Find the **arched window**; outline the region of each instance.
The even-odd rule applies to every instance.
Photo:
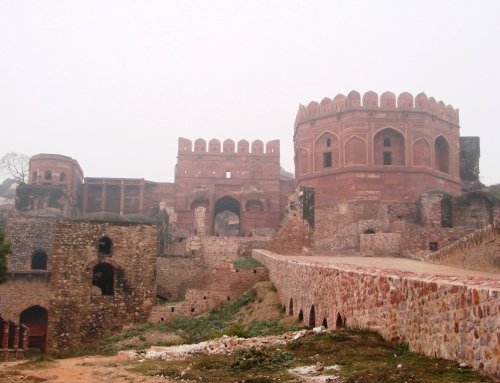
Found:
[[[65,181],[66,176],[64,172],[61,172],[60,175],[60,181]]]
[[[44,173],[44,179],[47,180],[51,180],[52,178],[52,172],[50,170],[46,170]]]
[[[113,266],[107,263],[100,263],[95,266],[93,270],[92,285],[100,289],[101,295],[114,295],[114,270]]]
[[[47,254],[45,251],[41,250],[37,250],[33,252],[31,260],[31,269],[34,270],[47,270]]]
[[[435,155],[435,168],[440,171],[445,173],[449,173],[450,169],[449,170],[450,154],[450,148],[448,143],[443,136],[439,136],[436,140],[434,145]]]
[[[103,236],[99,239],[98,244],[98,254],[102,256],[111,256],[112,247],[112,243],[111,239],[107,236]]]
[[[314,149],[315,155],[315,170],[319,171],[325,169],[338,167],[338,164],[335,159],[338,154],[338,141],[336,137],[330,133],[326,132],[321,137],[316,140]]]
[[[384,141],[383,146],[386,147],[391,147],[391,142],[390,138],[384,138]]]

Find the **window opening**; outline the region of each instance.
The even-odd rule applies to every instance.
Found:
[[[391,147],[391,142],[390,138],[384,138],[383,142],[383,146],[386,147]]]
[[[332,167],[332,153],[330,152],[326,153],[323,153],[323,167],[325,168]]]
[[[33,181],[36,181],[37,179],[37,172],[33,172],[32,177]]]
[[[106,236],[103,236],[99,239],[98,244],[98,254],[102,256],[110,256],[111,254],[112,246],[112,242],[110,238]]]
[[[331,147],[331,139],[329,138],[328,137],[325,141],[325,145],[327,148]]]
[[[438,243],[436,242],[429,242],[429,250],[432,251],[437,251],[438,249]]]
[[[44,179],[47,180],[51,180],[52,178],[52,172],[49,170],[48,170],[44,172]]]
[[[66,176],[64,172],[61,172],[60,175],[60,181],[65,181]]]
[[[386,165],[391,165],[392,163],[392,157],[391,152],[383,152],[383,164]]]
[[[47,253],[42,250],[38,250],[33,253],[32,257],[31,268],[33,270],[47,270]]]
[[[225,177],[226,179],[231,178],[231,172],[230,171],[226,171],[225,173]]]
[[[102,295],[114,295],[114,269],[112,265],[105,263],[101,263],[96,265],[93,270],[92,285],[100,288]]]

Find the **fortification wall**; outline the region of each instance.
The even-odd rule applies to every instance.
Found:
[[[307,107],[300,105],[295,124],[294,144],[296,152],[296,178],[299,184],[316,188],[318,206],[345,199],[374,200],[397,202],[414,202],[419,195],[427,190],[438,189],[457,196],[461,190],[459,154],[460,150],[460,140],[457,110],[420,93],[415,99],[406,91],[397,97],[388,91],[379,98],[375,92],[367,92],[363,97],[363,104],[359,92],[351,91],[347,97],[340,94],[333,99],[325,98],[320,103],[311,102]],[[472,161],[463,166],[472,166]]]
[[[419,275],[415,273],[392,270],[388,271],[360,266],[315,264],[303,262],[290,262],[284,257],[262,250],[254,250],[252,255],[268,268],[270,278],[277,288],[282,303],[289,315],[303,318],[305,323],[311,326],[325,323],[329,326],[346,324],[353,327],[371,328],[381,333],[385,340],[408,343],[411,350],[433,356],[457,360],[500,376],[500,339],[497,334],[500,321],[500,283],[497,278]]]

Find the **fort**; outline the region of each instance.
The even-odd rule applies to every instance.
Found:
[[[28,327],[28,344],[49,351],[64,351],[135,323],[164,321],[179,316],[198,315],[239,295],[257,281],[270,278],[276,286],[286,312],[312,326],[338,327],[346,325],[375,328],[388,340],[408,343],[411,349],[428,354],[461,360],[494,374],[500,374],[500,340],[498,334],[500,319],[500,257],[493,252],[479,249],[486,243],[499,242],[500,201],[479,181],[479,137],[460,137],[459,111],[422,93],[418,95],[367,92],[362,96],[353,90],[347,96],[339,95],[299,107],[294,127],[295,177],[280,168],[280,141],[261,142],[179,139],[174,183],[162,183],[139,179],[86,177],[77,160],[58,154],[39,154],[31,157],[28,183],[17,187],[16,208],[6,220],[6,236],[13,241],[13,251],[8,260],[8,281],[0,286],[3,318]],[[265,266],[241,270],[236,262],[253,254]],[[384,256],[378,267],[349,263],[351,258],[367,260]],[[435,271],[418,272],[420,265],[434,264]],[[462,267],[456,276],[441,264]],[[401,258],[410,263],[399,266]]]

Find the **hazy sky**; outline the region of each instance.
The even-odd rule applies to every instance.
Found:
[[[58,153],[77,158],[86,176],[146,178],[155,181],[172,181],[177,152],[177,137],[196,138],[281,140],[282,166],[293,172],[293,123],[299,105],[353,90],[359,91],[424,93],[460,109],[461,135],[481,136],[481,174],[484,183],[500,183],[500,173],[497,166],[500,154],[500,1],[416,1],[341,1],[245,0],[210,1],[48,0],[0,0],[0,156],[11,151],[29,154]]]

